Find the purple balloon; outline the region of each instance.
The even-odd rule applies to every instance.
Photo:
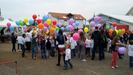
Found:
[[[94,21],[91,21],[90,24],[93,28],[96,24]]]
[[[101,21],[103,19],[99,16],[97,16],[93,18],[95,19],[94,20],[96,23]]]
[[[27,26],[25,25],[24,24],[23,29],[26,30]]]
[[[125,54],[126,50],[126,48],[124,47],[120,47],[119,46],[118,51],[120,54]]]
[[[44,27],[43,31],[44,29],[44,32],[46,32],[48,28],[46,27]]]
[[[68,20],[69,25],[73,25],[73,23],[75,23],[74,19],[69,19],[71,20]]]

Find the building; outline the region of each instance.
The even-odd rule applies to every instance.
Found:
[[[85,16],[84,18],[81,14],[79,14],[65,13],[49,12],[48,15],[52,20],[57,20],[59,24],[63,25],[65,25],[63,26],[68,25],[67,20],[70,20],[68,19],[72,18],[76,21],[78,21],[82,24],[78,27],[80,28],[83,28],[83,24],[85,24],[86,18],[85,20]]]
[[[133,16],[133,6],[127,13],[126,15],[131,16]]]
[[[129,26],[129,30],[133,30],[133,16],[131,16],[119,15],[105,14],[102,13],[97,15],[100,16],[103,18],[104,22],[112,23],[113,22],[117,22],[119,24],[124,25],[128,25]]]

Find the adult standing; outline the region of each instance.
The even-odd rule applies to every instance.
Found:
[[[95,27],[95,31],[92,33],[92,37],[91,37],[94,41],[94,46],[92,52],[92,56],[91,60],[94,60],[95,59],[95,55],[97,48],[98,50],[99,51],[100,49],[99,45],[100,46],[101,35],[99,30],[98,27]],[[100,52],[99,52],[99,56],[100,56]],[[100,57],[99,58],[100,61]]]
[[[58,48],[58,61],[57,66],[61,66],[60,65],[61,56],[63,56],[63,60],[65,63],[65,52],[64,54],[65,48],[65,37],[63,35],[63,31],[61,30],[59,30],[59,32],[57,36]]]
[[[21,47],[22,53],[22,57],[25,57],[25,34],[23,34],[20,40]]]
[[[18,38],[14,35],[14,31],[11,35],[12,48],[12,52],[15,51],[16,53],[16,39]]]
[[[85,47],[85,40],[86,40],[85,36],[83,32],[81,32],[80,35],[79,43],[80,51],[80,58],[82,61],[86,61],[85,56],[85,50],[86,52]]]
[[[26,36],[25,40],[26,44],[26,51],[27,49],[30,53],[31,49],[31,37],[29,33],[27,33]]]

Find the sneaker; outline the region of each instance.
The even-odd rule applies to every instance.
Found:
[[[56,64],[56,66],[60,66],[60,64]]]
[[[116,65],[115,68],[118,68],[120,66]]]
[[[82,59],[81,61],[86,61],[86,59]]]
[[[112,69],[115,69],[114,65],[113,67],[112,65]]]

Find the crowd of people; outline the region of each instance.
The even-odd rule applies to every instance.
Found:
[[[75,41],[73,38],[73,34],[77,31],[71,32],[64,32],[61,30],[59,30],[58,34],[53,34],[55,33],[49,34],[45,34],[44,30],[40,31],[31,33],[26,32],[25,34],[16,36],[13,32],[11,37],[12,47],[12,52],[16,52],[16,48],[15,45],[17,42],[18,46],[18,50],[20,45],[21,47],[22,53],[22,57],[25,57],[25,52],[27,51],[32,53],[32,59],[37,59],[37,55],[40,51],[41,55],[42,60],[43,59],[47,59],[50,57],[55,57],[57,53],[58,59],[57,66],[60,66],[61,57],[63,57],[64,65],[64,70],[71,68],[73,68],[73,66],[70,60],[78,56],[81,61],[87,61],[86,57],[87,58],[89,57],[92,59],[90,60],[95,60],[95,54],[98,53],[99,53],[99,59],[100,61],[105,59],[105,52],[109,52],[112,53],[112,64],[111,68],[114,69],[118,67],[118,65],[117,60],[118,62],[117,56],[118,58],[118,55],[121,60],[124,55],[119,53],[118,51],[118,47],[127,47],[129,58],[129,67],[133,67],[133,35],[131,32],[130,34],[126,33],[125,33],[121,35],[117,35],[116,31],[113,31],[112,36],[109,36],[107,31],[103,30],[105,29],[100,29],[97,27],[95,27],[95,31],[91,32],[93,33],[88,33],[80,32],[79,35],[80,37],[78,41]],[[129,45],[128,43],[129,41]]]

